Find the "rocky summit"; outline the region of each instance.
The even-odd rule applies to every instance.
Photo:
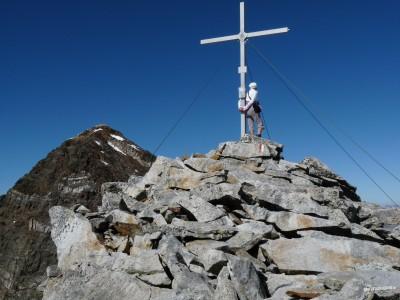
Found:
[[[133,176],[127,181],[103,183],[101,190],[101,203],[97,208],[87,207],[77,198],[74,206],[57,205],[50,207],[51,236],[57,249],[57,262],[47,268],[47,278],[39,287],[45,300],[74,299],[181,299],[251,300],[262,299],[313,299],[326,300],[363,299],[400,299],[400,209],[389,209],[362,202],[354,187],[315,158],[307,158],[298,164],[282,159],[282,145],[269,141],[259,139],[223,143],[207,154],[196,154],[189,157],[174,159],[159,156],[144,176]]]
[[[81,203],[93,211],[101,202],[101,188],[103,183],[111,181],[127,181],[131,175],[141,176],[145,174],[149,168],[154,156],[126,138],[119,132],[105,125],[98,125],[64,142],[61,146],[49,153],[46,158],[38,162],[30,172],[21,178],[0,200],[0,299],[42,299],[42,293],[37,290],[38,285],[46,278],[46,267],[57,263],[56,248],[50,236],[50,221],[48,213],[51,206],[60,205],[69,207],[76,203]]]

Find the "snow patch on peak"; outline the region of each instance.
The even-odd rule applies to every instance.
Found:
[[[125,139],[120,136],[116,135],[110,134],[111,137],[120,141],[124,141]]]
[[[125,154],[121,149],[114,145],[109,141],[106,143],[116,151],[121,153],[122,154],[126,156],[126,152]]]
[[[132,144],[130,144],[128,145],[136,150],[140,151],[141,149],[139,147]]]
[[[96,140],[95,143],[99,146],[101,146],[101,142],[100,142]]]
[[[110,165],[108,164],[110,163],[108,163],[103,160],[100,161],[106,166]]]
[[[102,128],[96,128],[98,129],[94,129],[93,132],[97,132],[103,130]]]

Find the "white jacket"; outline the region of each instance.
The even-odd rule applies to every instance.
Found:
[[[253,105],[254,101],[258,101],[258,90],[254,89],[250,89],[248,93],[246,95],[246,105],[245,103],[244,110],[246,111]],[[240,105],[240,101],[239,99],[238,105],[239,109],[241,107]]]

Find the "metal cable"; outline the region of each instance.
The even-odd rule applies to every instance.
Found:
[[[184,118],[193,106],[198,100],[203,93],[208,87],[215,78],[221,67],[219,66],[212,74],[195,96],[193,99],[182,113],[175,123],[174,123],[166,134],[162,139],[155,149],[152,153],[155,157],[157,152],[165,142],[171,134],[172,134],[179,124]]]
[[[308,99],[304,94],[299,92],[300,90],[288,79],[284,76],[270,60],[266,57],[251,43],[249,44],[258,56],[274,71],[287,88],[293,95],[298,102],[311,116],[314,120],[336,144],[356,165],[374,184],[391,202],[400,207],[400,206],[372,177],[350,153],[345,148],[338,140],[329,130],[316,115],[305,103],[301,98]]]

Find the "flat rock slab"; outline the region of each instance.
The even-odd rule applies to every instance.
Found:
[[[339,224],[333,221],[301,214],[294,213],[290,212],[270,212],[267,218],[267,222],[273,223],[282,231],[294,231],[303,229],[318,228],[339,228]]]
[[[186,209],[193,214],[197,221],[202,222],[207,222],[215,220],[225,215],[225,212],[199,197],[195,196],[189,197],[182,197],[177,200],[178,204]]]
[[[196,240],[189,242],[185,244],[185,248],[197,256],[209,249],[219,250],[226,251],[230,250],[229,246],[228,246],[227,242],[221,241],[210,240],[206,240],[202,239],[204,240]]]
[[[185,159],[184,164],[190,168],[198,172],[201,172],[205,173],[219,171],[223,170],[224,168],[223,164],[219,161],[208,158],[190,158],[186,160]]]
[[[317,276],[319,281],[325,285],[332,289],[343,286],[347,282],[352,279],[358,279],[362,281],[368,285],[368,286],[377,288],[382,287],[400,287],[400,271],[392,271],[370,270],[357,270],[359,271],[337,272],[329,272],[320,274]]]
[[[323,285],[318,280],[317,276],[313,275],[296,275],[274,274],[267,274],[268,281],[267,279],[268,292],[272,295],[272,299],[282,300],[283,299],[287,300],[293,298],[288,296],[286,292],[290,290],[299,289],[309,288],[314,289],[322,289]]]
[[[260,246],[263,250],[265,255],[269,257],[278,267],[281,271],[288,272],[316,272],[347,271],[359,267],[385,265],[388,267],[395,266],[400,266],[400,249],[391,246],[378,244],[378,243],[336,236],[331,236],[318,232],[309,232],[307,236],[291,239],[281,238],[277,240],[271,240]]]
[[[222,202],[229,206],[236,205],[240,205],[242,202],[239,192],[241,188],[240,184],[236,184],[222,183],[217,185],[215,184],[207,183],[199,186],[195,188],[190,191],[191,195],[197,196],[208,202]],[[222,201],[225,199],[227,201]]]
[[[228,142],[224,143],[219,146],[219,151],[223,157],[231,157],[241,159],[245,159],[261,157],[266,158],[273,158],[278,159],[282,150],[283,146],[282,145],[269,143],[265,141],[266,142],[254,143],[232,142]]]
[[[295,188],[289,185],[285,186],[276,186],[269,184],[262,184],[257,186],[246,184],[242,185],[242,191],[247,195],[260,204],[260,206],[272,206],[276,209],[284,210],[304,214],[311,214],[323,217],[329,217],[329,210],[326,206],[322,206],[312,199],[306,188]]]
[[[161,226],[159,230],[172,235],[184,238],[185,237],[192,237],[202,239],[208,239],[219,240],[228,238],[234,235],[237,231],[236,227],[227,226],[221,226],[212,224],[204,223],[189,221],[185,221],[175,218],[174,217],[171,224],[165,226]]]

